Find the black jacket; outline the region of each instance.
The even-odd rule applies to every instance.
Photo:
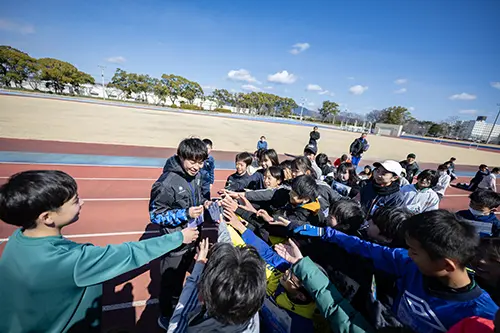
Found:
[[[317,143],[317,139],[318,141],[320,138],[320,133],[316,131],[311,131],[310,134],[309,144],[315,145],[316,147]]]
[[[400,191],[400,185],[399,180],[393,183],[389,186],[384,188],[379,188],[372,179],[360,190],[360,202],[362,207],[364,211],[367,216],[371,216],[376,209],[384,206],[389,207],[399,207],[404,205],[404,200],[403,196]]]
[[[350,154],[355,157],[361,157],[361,155],[365,152],[368,142],[365,140],[367,139],[358,138],[353,141],[353,142],[350,146]]]
[[[193,177],[187,174],[182,167],[179,158],[175,155],[167,160],[163,169],[163,173],[156,182],[152,185],[149,207],[150,221],[155,224],[162,226],[162,233],[172,233],[186,228],[189,220],[188,211],[190,207],[202,205],[207,200],[202,197],[201,184],[201,174],[199,173]],[[184,254],[189,249],[194,247],[194,245],[183,245],[170,253]]]
[[[318,186],[318,200],[320,204],[320,208],[323,215],[325,218],[329,213],[329,209],[331,205],[341,199],[342,199],[342,196],[332,189],[332,187],[323,181],[317,180],[316,183]]]
[[[225,185],[225,189],[237,192],[241,192],[245,189],[253,189],[257,187],[258,177],[251,175],[247,173],[240,175],[238,173],[234,173],[228,177]]]
[[[417,174],[419,170],[419,166],[417,162],[412,163],[414,164],[409,164],[408,161],[404,160],[400,162],[400,164],[406,171],[406,178],[409,182],[411,184],[413,183],[413,179],[416,174]]]

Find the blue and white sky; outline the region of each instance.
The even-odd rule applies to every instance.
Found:
[[[149,74],[158,77],[163,73],[174,73],[198,82],[208,91],[212,88],[223,88],[234,91],[264,91],[294,98],[300,104],[304,97],[309,108],[317,108],[325,98],[339,103],[344,110],[361,113],[394,105],[407,106],[418,119],[439,120],[458,115],[461,119],[472,119],[478,115],[486,115],[492,122],[500,99],[500,0],[441,0],[397,1],[390,0],[326,1],[259,0],[247,1],[212,0],[84,1],[18,1],[4,0],[0,14],[0,43],[18,48],[37,58],[52,57],[73,63],[80,69],[100,79],[99,65],[106,65],[105,76],[108,81],[117,67],[133,72]]]

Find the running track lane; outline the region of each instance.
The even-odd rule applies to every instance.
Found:
[[[138,240],[158,235],[158,227],[149,225],[148,202],[151,185],[157,178],[161,172],[159,168],[86,166],[0,164],[0,183],[4,183],[9,176],[17,172],[32,169],[58,169],[67,172],[77,179],[80,197],[86,201],[78,222],[64,229],[65,235],[78,242],[88,242],[100,246]],[[157,297],[159,290],[159,270],[157,260],[138,270],[127,274],[105,283],[103,301],[104,309],[103,328],[107,329],[118,326],[131,329],[135,326],[136,332],[161,332],[156,328],[157,304]],[[467,208],[468,203],[467,192],[451,187],[446,194],[451,195],[443,200],[442,207],[454,210]],[[231,170],[217,170],[213,193],[222,187]],[[5,240],[15,229],[1,222],[0,227],[0,239]],[[0,254],[4,246],[0,245]]]

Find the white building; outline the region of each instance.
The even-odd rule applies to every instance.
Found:
[[[493,127],[493,132],[491,134],[490,142],[494,143],[494,142],[498,141],[500,134],[500,124],[495,125],[494,128],[492,123],[487,123],[485,117],[479,117],[475,120],[465,121],[460,124],[457,136],[461,139],[479,141],[486,141],[488,138]]]

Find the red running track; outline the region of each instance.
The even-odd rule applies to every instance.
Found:
[[[85,202],[79,222],[64,228],[64,234],[75,241],[92,243],[100,246],[138,240],[143,238],[155,236],[158,228],[149,224],[148,203],[151,185],[161,173],[161,168],[82,166],[11,164],[0,164],[0,183],[4,183],[9,176],[17,172],[33,169],[57,169],[67,172],[77,180],[80,196]],[[156,305],[159,285],[158,262],[154,262],[136,271],[108,282],[104,286],[103,303],[104,307],[103,328],[107,329],[115,327],[126,328],[138,332],[161,332],[156,326],[158,310]],[[443,200],[441,207],[453,210],[466,209],[468,205],[468,192],[451,187],[447,193],[448,197]],[[213,193],[222,188],[227,177],[233,171],[227,170],[217,170]],[[0,222],[0,239],[5,240],[15,228]],[[0,255],[4,246],[0,244]]]

